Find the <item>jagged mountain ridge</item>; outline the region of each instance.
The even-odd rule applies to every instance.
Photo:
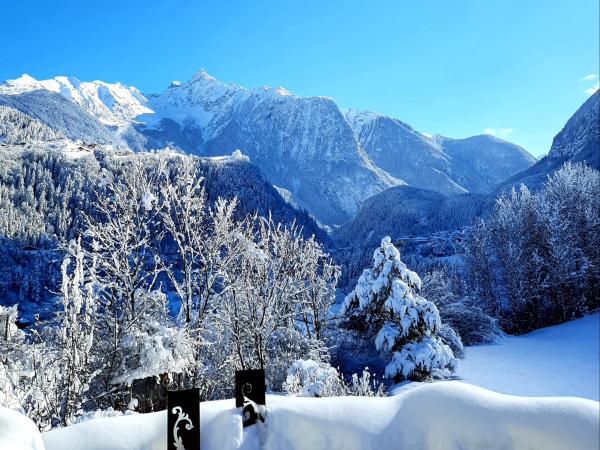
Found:
[[[504,191],[524,183],[531,189],[538,189],[546,180],[548,175],[556,170],[567,161],[576,162],[583,162],[592,167],[600,170],[600,91],[596,91],[582,104],[566,123],[562,130],[555,136],[549,153],[534,165],[510,178],[497,187],[497,191]]]
[[[59,94],[65,98],[74,102],[97,118],[102,123],[109,126],[126,126],[136,117],[142,114],[152,112],[145,106],[147,102],[144,96],[134,87],[127,87],[120,83],[111,84],[101,81],[83,82],[73,77],[58,76],[52,79],[38,81],[29,75],[24,75],[14,80],[8,80],[0,86],[0,93],[7,95],[16,95],[34,91],[44,90]]]
[[[497,183],[532,164],[535,160],[518,146],[490,137],[480,137],[476,140],[452,140],[438,136],[430,138],[398,120],[372,113],[342,111],[330,97],[299,97],[282,88],[261,87],[250,89],[217,80],[201,70],[187,82],[173,82],[163,93],[144,95],[134,88],[97,81],[87,83],[65,77],[41,81],[26,76],[0,85],[0,102],[12,102],[11,106],[35,117],[52,128],[53,118],[39,114],[28,100],[23,107],[21,97],[47,93],[44,103],[52,102],[50,94],[63,97],[78,107],[78,121],[87,124],[88,118],[95,118],[100,128],[92,131],[90,126],[78,136],[63,124],[58,129],[69,137],[127,146],[136,150],[174,146],[192,154],[208,156],[228,154],[239,148],[260,168],[271,183],[290,192],[292,200],[326,225],[341,224],[355,215],[365,199],[393,186],[410,185],[449,194],[472,192],[488,192]],[[498,164],[497,152],[507,156],[508,164]],[[359,124],[359,115],[368,117]],[[102,128],[112,137],[107,139]]]
[[[303,98],[293,95],[281,88],[275,89],[264,87],[249,89],[220,82],[201,70],[190,82],[173,84],[163,93],[148,96],[150,107],[156,112],[156,116],[143,116],[149,125],[137,128],[140,132],[158,139],[159,144],[169,143],[166,139],[160,142],[160,133],[164,130],[167,134],[175,129],[171,120],[182,125],[180,142],[184,143],[185,151],[214,156],[240,148],[261,168],[271,182],[290,191],[294,200],[325,224],[343,223],[354,214],[363,200],[391,186],[405,184],[378,168],[358,146],[351,131],[334,101],[324,97]],[[190,146],[190,140],[196,144]]]
[[[393,176],[405,180],[410,186],[433,190],[447,195],[467,193],[488,193],[499,183],[505,180],[507,173],[516,173],[525,169],[535,163],[536,159],[521,147],[490,135],[480,135],[462,139],[452,139],[437,135],[431,136],[418,132],[402,121],[371,112],[350,109],[345,112],[346,118],[353,128],[360,144],[375,163]]]

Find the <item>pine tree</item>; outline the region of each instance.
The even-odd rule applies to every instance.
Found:
[[[373,268],[364,270],[355,288],[345,299],[342,310],[347,319],[347,325],[370,336],[375,336],[375,343],[377,350],[392,353],[392,358],[385,370],[386,377],[393,378],[398,382],[404,379],[421,380],[428,379],[434,374],[456,370],[457,361],[450,347],[443,342],[438,333],[442,325],[438,311],[434,304],[419,296],[418,292],[421,287],[421,280],[417,274],[407,269],[406,265],[401,261],[399,252],[389,237],[385,237],[374,253]]]

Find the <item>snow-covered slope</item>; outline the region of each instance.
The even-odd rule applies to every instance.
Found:
[[[318,450],[445,449],[478,450],[483,448],[508,450],[537,449],[551,450],[578,449],[596,449],[599,438],[599,405],[595,401],[573,398],[530,398],[507,396],[459,382],[441,382],[421,386],[389,398],[348,397],[326,398],[298,398],[267,396],[266,421],[243,430],[239,411],[231,400],[202,403],[200,407],[200,423],[201,446],[202,450]],[[155,450],[167,448],[166,415],[165,411],[157,413],[98,419],[43,434],[46,450]]]
[[[525,169],[535,163],[535,158],[520,147],[509,142],[486,135],[476,136],[464,139],[451,139],[440,136],[431,137],[417,131],[399,120],[371,112],[350,109],[345,112],[345,117],[351,125],[361,146],[375,163],[395,177],[403,179],[411,186],[434,190],[445,194],[478,193],[488,192],[508,177]]]
[[[56,93],[74,102],[97,118],[103,124],[113,126],[127,126],[135,117],[152,111],[146,107],[147,100],[136,88],[124,86],[120,83],[111,84],[101,81],[83,82],[73,77],[60,76],[46,80],[37,80],[25,74],[14,80],[8,80],[0,85],[0,94],[11,95],[16,95],[39,90],[45,90]]]
[[[555,159],[562,160],[569,159],[576,162],[585,159],[593,166],[600,168],[600,91],[596,91],[575,113],[555,137],[552,146],[548,155],[549,159]]]
[[[588,165],[600,170],[600,91],[597,91],[587,99],[566,123],[562,130],[556,135],[548,155],[529,168],[508,179],[497,188],[501,190],[506,190],[513,186],[517,186],[522,183],[533,189],[539,188],[549,175],[567,161],[575,162],[584,162]]]
[[[53,130],[58,132],[70,139],[100,144],[115,144],[119,138],[95,117],[77,104],[57,93],[42,89],[16,94],[0,94],[0,105],[12,108],[42,123]]]
[[[35,141],[46,141],[58,139],[62,137],[61,133],[55,131],[39,121],[13,108],[4,106],[0,106],[0,143],[5,143],[10,144]]]
[[[413,129],[408,125],[396,119],[367,111],[362,111],[350,109],[345,112],[345,116],[348,122],[352,127],[358,141],[374,163],[394,176],[404,180],[411,186],[427,189],[431,189],[444,194],[468,193],[468,189],[455,182],[449,175],[452,170],[452,160],[435,142]]]
[[[600,344],[600,314],[595,314],[560,325],[541,329],[525,335],[517,336],[507,336],[497,344],[470,347],[466,348],[465,359],[461,360],[458,373],[459,377],[465,381],[499,392],[516,395],[547,396],[573,396],[591,399],[598,401],[600,397],[599,390],[600,371],[599,366]]]
[[[535,163],[536,159],[524,149],[517,145],[490,135],[484,134],[461,139],[453,139],[437,136],[436,141],[442,148],[445,153],[452,158],[452,179],[458,184],[465,187],[470,193],[489,193],[500,183],[509,177],[526,169]]]
[[[16,411],[6,408],[0,407],[0,450],[44,450],[44,443],[35,423],[25,416]]]

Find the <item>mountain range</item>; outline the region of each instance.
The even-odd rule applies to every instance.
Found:
[[[26,75],[0,84],[0,106],[16,109],[70,139],[129,148],[135,151],[170,146],[199,156],[216,156],[230,154],[238,148],[261,170],[267,180],[279,189],[289,201],[307,211],[322,224],[330,226],[340,225],[355,216],[366,199],[393,186],[408,186],[436,191],[444,195],[491,192],[502,181],[534,165],[537,161],[521,147],[489,135],[474,136],[464,139],[453,139],[419,132],[400,120],[368,111],[343,110],[329,97],[299,97],[282,88],[261,87],[249,89],[217,80],[202,70],[185,83],[174,81],[163,93],[145,94],[133,87],[99,81],[83,82],[71,77],[59,77],[40,81]]]
[[[554,139],[549,154],[530,167],[493,187],[491,191],[483,194],[471,193],[455,195],[441,195],[430,190],[404,186],[393,187],[366,200],[355,217],[333,231],[332,236],[336,259],[344,266],[343,277],[340,284],[343,288],[352,284],[370,259],[382,236],[389,235],[394,239],[405,238],[429,241],[432,235],[458,229],[470,225],[476,217],[484,217],[491,212],[498,196],[514,187],[524,184],[532,191],[538,191],[550,175],[568,161],[574,163],[582,162],[600,171],[600,91],[596,91],[573,115]],[[475,137],[465,141],[479,139]]]

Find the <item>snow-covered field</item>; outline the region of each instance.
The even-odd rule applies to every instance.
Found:
[[[448,449],[597,449],[600,443],[600,405],[597,401],[599,373],[598,369],[600,313],[518,337],[507,337],[497,345],[469,347],[458,375],[471,384],[455,381],[406,385],[387,398],[347,397],[323,398],[267,397],[266,423],[243,430],[239,410],[234,407],[234,400],[201,403],[201,449],[291,450]],[[42,434],[45,450],[143,450],[166,449],[166,417],[164,412],[95,419],[65,428]],[[33,424],[22,416],[0,409],[0,450],[44,450]]]
[[[465,382],[503,393],[522,396],[570,396],[586,398],[598,401],[600,397],[600,314],[595,314],[557,326],[541,329],[523,336],[508,336],[496,345],[466,347],[466,358],[460,361],[458,375]]]
[[[235,409],[233,400],[201,403],[201,449],[206,450],[261,449],[276,450],[461,449],[596,449],[600,436],[598,403],[590,400],[571,398],[525,398],[503,395],[459,382],[441,382],[420,386],[389,398],[356,397],[304,398],[267,396],[266,422],[243,430],[239,410]],[[66,428],[43,434],[46,450],[151,450],[166,449],[166,412],[92,420]]]

